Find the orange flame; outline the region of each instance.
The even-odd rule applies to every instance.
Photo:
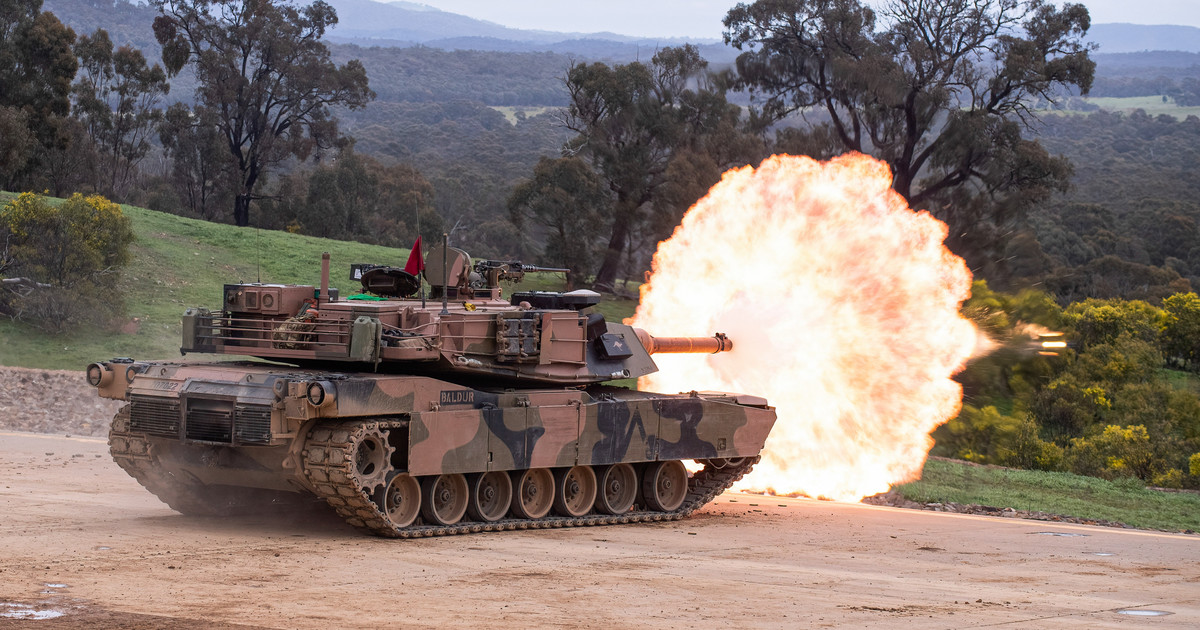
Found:
[[[656,356],[661,372],[643,378],[638,386],[655,391],[720,390],[763,395],[777,408],[779,418],[758,465],[740,488],[854,501],[917,477],[932,443],[929,432],[959,412],[962,388],[950,378],[973,352],[976,328],[959,314],[959,304],[969,296],[971,276],[963,261],[943,247],[948,228],[926,212],[915,212],[890,188],[891,174],[885,163],[854,153],[823,164],[806,157],[774,156],[757,168],[731,170],[687,214],[671,238],[660,244],[633,323],[653,333],[704,336],[720,330],[734,340],[734,351],[698,361],[696,356]]]

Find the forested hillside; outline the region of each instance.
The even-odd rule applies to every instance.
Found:
[[[1084,116],[1046,116],[1039,136],[1051,151],[1062,153],[1071,160],[1075,172],[1070,191],[1030,218],[1038,247],[1023,239],[1011,251],[1015,274],[1030,282],[1039,282],[1063,302],[1091,297],[1159,300],[1174,292],[1200,287],[1200,179],[1194,175],[1200,171],[1200,119],[1193,116],[1181,121],[1167,116],[1127,115],[1099,112]]]

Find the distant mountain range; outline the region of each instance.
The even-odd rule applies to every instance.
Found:
[[[1174,25],[1137,25],[1125,23],[1092,24],[1087,39],[1099,45],[1098,53],[1128,53],[1150,51],[1175,51],[1200,53],[1200,28]]]
[[[328,41],[370,47],[399,47],[422,46],[447,50],[472,50],[502,52],[550,52],[582,59],[624,62],[636,59],[647,60],[660,48],[688,43],[697,45],[704,57],[714,64],[731,63],[739,52],[714,39],[639,38],[610,33],[569,33],[516,29],[403,0],[388,3],[369,0],[326,0],[337,9],[339,23],[326,34]],[[54,13],[80,33],[91,33],[98,25],[106,28],[116,43],[133,43],[157,58],[157,48],[150,26],[156,12],[152,6],[120,0],[44,0],[43,8]],[[1185,26],[1149,26],[1126,24],[1092,24],[1088,39],[1099,46],[1100,55],[1154,51],[1175,51],[1200,54],[1200,28]],[[1182,59],[1185,68],[1195,63]]]
[[[458,49],[490,50],[508,52],[533,52],[544,51],[579,54],[591,57],[644,57],[648,50],[690,42],[701,47],[711,62],[731,61],[737,54],[718,40],[686,40],[674,38],[637,38],[607,32],[593,33],[567,33],[517,29],[403,0],[384,3],[371,0],[327,0],[338,10],[339,23],[328,35],[332,41],[365,45],[421,45],[451,50]],[[1179,51],[1200,53],[1200,28],[1185,26],[1151,26],[1114,23],[1092,25],[1088,39],[1099,46],[1098,53],[1125,53],[1147,51]]]
[[[609,32],[569,33],[510,28],[494,23],[440,10],[430,6],[401,0],[390,2],[376,2],[372,0],[327,0],[338,12],[339,24],[326,35],[331,42],[356,44],[362,46],[407,46],[418,45],[449,50],[478,50],[502,52],[553,52],[590,58],[615,59],[647,59],[656,49],[690,43],[697,45],[712,62],[731,61],[737,54],[717,39],[701,40],[674,38],[637,38]]]
[[[389,2],[377,2],[373,0],[326,0],[338,11],[339,23],[332,33],[337,38],[375,38],[429,45],[433,42],[463,40],[494,40],[527,43],[533,45],[547,45],[572,40],[601,40],[626,43],[635,43],[649,41],[664,41],[665,45],[680,44],[690,40],[675,38],[637,38],[609,32],[569,33],[511,28],[494,23],[440,10],[431,6],[400,0]],[[696,43],[716,43],[720,40],[713,39]]]

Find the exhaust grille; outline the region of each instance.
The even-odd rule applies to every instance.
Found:
[[[263,405],[239,405],[236,409],[235,421],[236,425],[235,435],[238,443],[247,444],[269,444],[271,440],[271,412],[270,407]]]
[[[193,398],[186,398],[186,419],[183,424],[183,437],[189,440],[226,444],[269,445],[272,439],[271,424],[271,408],[267,405],[237,404],[232,400]],[[181,422],[180,399],[132,396],[130,412],[132,430],[162,437],[179,438]]]
[[[232,443],[234,418],[234,406],[232,401],[201,399],[188,399],[187,421],[185,428],[185,435],[187,439],[228,444]]]
[[[136,396],[131,396],[130,403],[130,425],[132,430],[165,437],[178,437],[179,433],[180,413],[180,407],[178,399],[171,399]]]

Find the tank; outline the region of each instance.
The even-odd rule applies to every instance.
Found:
[[[669,352],[716,354],[733,348],[727,337],[657,337],[594,312],[600,296],[590,291],[502,293],[501,284],[544,269],[512,261],[473,260],[461,250],[440,245],[428,254],[423,271],[362,263],[350,265],[350,278],[365,292],[343,298],[330,285],[330,256],[323,255],[319,285],[225,284],[220,309],[188,309],[183,316],[182,361],[144,361],[120,358],[90,364],[86,377],[102,397],[127,401],[112,422],[108,445],[117,464],[170,507],[187,515],[228,515],[322,501],[354,527],[379,536],[402,538],[516,529],[597,525],[682,519],[732,485],[754,466],[777,416],[764,398],[723,392],[652,393],[611,385],[609,381],[636,378],[656,370],[651,354]],[[232,356],[225,360],[186,360],[188,352]]]

